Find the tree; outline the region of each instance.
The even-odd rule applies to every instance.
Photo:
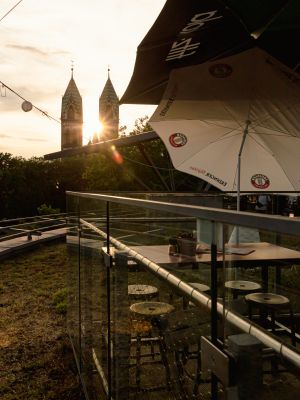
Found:
[[[18,207],[15,200],[16,196],[16,189],[19,187],[23,187],[23,180],[24,180],[22,167],[24,159],[21,157],[14,157],[8,153],[0,153],[0,188],[1,186],[0,195],[0,217],[6,217],[14,216],[11,210]],[[20,198],[18,200],[20,203]]]
[[[133,130],[130,132],[129,133],[130,136],[133,135],[139,134],[145,132],[151,131],[153,130],[150,125],[148,121],[149,121],[149,117],[147,116],[143,116],[145,117],[141,117],[135,120],[135,122]]]
[[[125,125],[120,127],[119,128],[119,136],[123,137],[126,136],[126,132],[127,126]]]
[[[89,156],[87,166],[83,174],[83,178],[85,179],[86,183],[86,189],[89,190],[104,191],[127,190],[133,190],[133,181],[128,172],[124,167],[123,163],[119,164],[114,161],[113,154],[111,151],[107,151],[104,153],[98,154],[94,154]]]
[[[51,204],[51,207],[65,211],[66,191],[82,191],[86,190],[101,191],[175,191],[201,191],[202,180],[175,170],[169,158],[167,150],[160,138],[135,145],[118,149],[108,147],[99,154],[85,155],[49,161],[40,158],[34,157],[27,160],[21,157],[15,157],[8,153],[0,153],[0,218],[10,218],[36,215],[38,207],[44,204]],[[147,115],[137,119],[130,135],[136,135],[151,130]],[[124,132],[125,128],[120,128],[120,132]]]

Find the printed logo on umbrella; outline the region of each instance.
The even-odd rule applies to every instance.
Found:
[[[175,133],[169,136],[169,140],[170,144],[174,147],[180,147],[184,146],[187,142],[187,136],[182,133]]]
[[[251,177],[251,184],[256,188],[261,189],[265,189],[269,187],[270,185],[270,181],[268,177],[262,174],[256,174]]]
[[[217,78],[225,78],[231,75],[233,70],[231,66],[227,64],[226,64],[218,63],[220,64],[215,64],[210,67],[209,70],[210,74]]]

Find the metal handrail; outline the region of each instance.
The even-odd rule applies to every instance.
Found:
[[[9,240],[19,238],[25,236],[27,236],[29,234],[33,234],[36,232],[40,232],[49,231],[64,227],[66,226],[66,222],[62,222],[64,223],[58,223],[53,225],[47,226],[43,226],[38,228],[32,229],[22,229],[20,228],[18,229],[20,232],[3,236],[0,237],[0,242],[8,241]],[[61,220],[57,220],[58,222]]]
[[[300,219],[280,216],[275,216],[263,214],[258,214],[247,212],[239,212],[231,210],[225,210],[223,209],[173,203],[130,198],[125,197],[91,193],[66,191],[67,195],[102,201],[127,205],[176,214],[195,217],[201,219],[213,221],[219,223],[241,226],[276,232],[281,234],[300,235]]]
[[[291,348],[267,333],[251,321],[248,321],[241,317],[237,314],[224,307],[222,303],[217,302],[217,312],[221,315],[230,323],[244,332],[250,334],[258,339],[266,346],[273,349],[276,353],[280,354],[283,359],[292,364],[297,368],[300,369],[300,353]],[[203,305],[209,309],[211,308],[211,298],[207,295],[198,291],[187,283],[183,281],[165,269],[114,238],[110,236],[110,243],[120,250],[125,251],[128,255],[141,263],[154,274],[176,288],[182,295],[187,296],[198,306],[203,306]],[[106,240],[107,238],[106,233],[83,219],[80,219],[80,223],[94,231]]]

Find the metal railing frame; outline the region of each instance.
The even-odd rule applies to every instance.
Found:
[[[122,204],[189,216],[209,220],[214,224],[219,223],[242,226],[246,226],[268,231],[274,231],[280,234],[300,235],[300,220],[283,217],[276,217],[268,215],[256,215],[252,213],[240,212],[204,207],[152,201],[89,193],[71,192],[67,192],[68,195],[102,201]],[[300,370],[300,353],[270,335],[252,322],[245,319],[235,313],[224,307],[222,303],[217,302],[217,312],[225,318],[230,323],[246,333],[253,335],[266,346],[272,349],[281,356],[283,360],[287,361]],[[109,242],[118,249],[127,252],[129,256],[141,263],[150,271],[163,280],[167,282],[183,295],[188,297],[197,305],[205,306],[210,310],[212,306],[212,301],[210,297],[198,291],[187,283],[181,280],[171,273],[114,238],[109,235]],[[96,227],[91,223],[80,218],[80,224],[89,228],[99,234],[103,239],[107,239],[106,233]]]
[[[110,243],[118,249],[125,252],[133,259],[141,263],[146,268],[150,270],[154,275],[167,282],[183,295],[189,297],[192,302],[199,306],[204,306],[209,309],[211,309],[212,303],[211,297],[198,291],[187,283],[181,280],[170,272],[165,269],[114,238],[110,236]],[[293,365],[300,370],[300,354],[294,351],[290,346],[286,345],[261,329],[257,325],[250,321],[249,322],[235,313],[225,308],[222,303],[217,302],[217,313],[222,316],[230,323],[244,332],[254,336],[266,346],[273,349],[277,353],[285,360]],[[99,234],[104,240],[107,239],[106,233],[92,225],[92,224],[81,219],[80,223]]]
[[[188,216],[211,221],[218,223],[234,225],[260,229],[261,230],[273,231],[282,234],[300,235],[300,219],[294,218],[289,218],[281,216],[275,216],[263,214],[259,214],[248,212],[239,212],[232,210],[228,210],[199,206],[187,205],[176,203],[163,202],[139,199],[129,198],[118,196],[107,195],[81,192],[66,191],[66,195],[80,197],[107,202],[116,203],[159,211]]]

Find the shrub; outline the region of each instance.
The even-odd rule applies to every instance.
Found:
[[[68,292],[67,288],[64,288],[59,290],[53,294],[53,303],[58,314],[66,314],[67,310],[67,296]]]
[[[68,292],[67,288],[64,288],[59,290],[53,294],[53,304],[56,305],[59,303],[63,302],[67,300],[67,296]]]
[[[37,211],[39,215],[43,215],[56,214],[60,213],[60,209],[58,208],[53,208],[51,205],[43,204],[38,207],[37,206]]]
[[[66,300],[65,302],[61,302],[57,304],[55,308],[57,312],[57,313],[62,314],[66,314],[67,312],[67,305]]]

